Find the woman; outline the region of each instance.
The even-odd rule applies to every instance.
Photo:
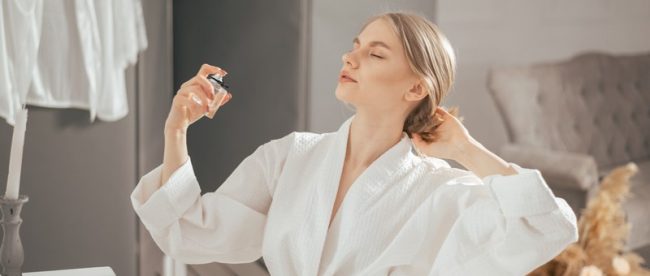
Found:
[[[454,55],[447,40],[434,24],[417,15],[402,13],[387,13],[371,18],[354,41],[352,50],[344,54],[336,98],[356,107],[356,114],[345,121],[337,132],[319,134],[297,131],[262,145],[243,161],[216,191],[201,195],[186,148],[185,133],[189,125],[203,116],[213,98],[206,74],[227,72],[205,64],[196,76],[184,84],[175,98],[166,124],[164,163],[143,177],[132,194],[133,207],[156,242],[165,253],[185,263],[223,262],[228,263],[252,262],[263,256],[271,275],[522,275],[551,259],[569,244],[577,240],[576,217],[564,200],[553,195],[538,170],[525,168],[505,161],[489,151],[473,138],[457,118],[438,106],[453,83],[455,67]],[[453,168],[443,159],[455,160],[469,170]]]

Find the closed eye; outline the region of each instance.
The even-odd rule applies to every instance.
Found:
[[[384,59],[384,57],[374,54],[369,54],[373,57],[381,59]],[[354,50],[354,46],[353,49],[350,50],[346,53],[350,53]]]

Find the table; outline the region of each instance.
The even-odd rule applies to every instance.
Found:
[[[38,272],[33,272],[23,273],[24,276],[116,276],[115,272],[111,268],[106,266],[107,267],[99,267],[83,268],[63,270],[44,271]]]

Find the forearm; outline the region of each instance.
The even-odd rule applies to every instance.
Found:
[[[504,160],[484,147],[483,145],[474,139],[470,139],[470,141],[464,144],[461,151],[455,161],[459,163],[467,169],[477,175],[478,177],[483,178],[487,176],[495,174],[506,175],[512,175],[517,174],[517,171],[513,168]]]
[[[186,140],[186,132],[178,130],[165,130],[165,138],[164,149],[163,164],[161,176],[161,185],[167,182],[172,173],[184,164],[187,160],[189,158],[187,149]]]

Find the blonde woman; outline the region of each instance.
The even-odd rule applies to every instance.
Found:
[[[212,262],[235,263],[251,262],[263,256],[271,275],[523,275],[551,259],[569,244],[577,240],[576,217],[565,201],[554,196],[539,171],[507,162],[488,150],[472,137],[458,119],[439,106],[454,81],[455,57],[449,42],[434,24],[419,15],[404,13],[387,13],[371,18],[354,40],[352,49],[344,54],[336,98],[355,107],[356,113],[342,124],[338,131],[324,134],[294,132],[262,145],[243,161],[217,190],[201,195],[186,148],[185,133],[189,125],[203,116],[213,98],[206,74],[226,71],[207,65],[203,66],[197,75],[182,86],[175,97],[166,125],[164,163],[143,177],[132,194],[133,207],[156,242],[165,253],[183,262],[191,264]],[[444,159],[455,160],[468,170],[452,168]]]

